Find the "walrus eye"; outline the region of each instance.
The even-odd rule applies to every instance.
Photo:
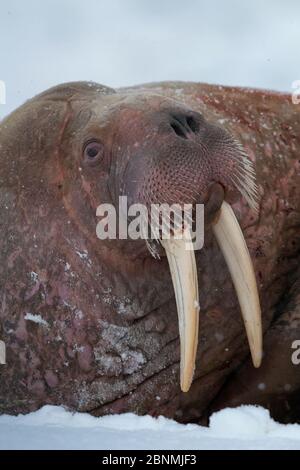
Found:
[[[96,141],[90,141],[85,145],[83,153],[84,155],[84,159],[89,162],[96,163],[102,157],[103,153],[103,146],[100,142]]]

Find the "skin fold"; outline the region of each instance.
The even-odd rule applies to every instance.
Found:
[[[245,403],[256,403],[268,407],[275,418],[284,422],[300,421],[300,366],[292,363],[292,342],[300,338],[300,107],[292,104],[291,96],[281,93],[192,83],[166,82],[116,90],[90,83],[64,84],[40,95],[19,108],[0,124],[0,337],[6,344],[6,365],[0,365],[0,412],[13,414],[32,411],[45,404],[63,405],[98,415],[126,412],[168,416],[182,422],[205,422],[213,410]],[[96,236],[96,208],[100,203],[117,202],[118,195],[127,194],[130,202],[148,202],[155,200],[189,202],[190,190],[196,201],[206,203],[205,247],[196,253],[201,308],[199,340],[194,381],[188,393],[181,393],[179,381],[179,332],[174,293],[166,258],[160,250],[160,260],[153,257],[144,241],[114,240],[99,241]],[[253,369],[235,292],[225,262],[212,234],[211,225],[224,198],[230,203],[240,223],[254,266],[261,302],[264,336],[264,358],[260,369]],[[255,167],[259,196],[256,212],[230,182],[230,175],[236,170],[230,152],[234,147],[231,137],[241,143]],[[91,164],[84,156],[84,144],[95,138],[104,146],[101,160]],[[187,137],[172,119],[183,116],[191,118]]]

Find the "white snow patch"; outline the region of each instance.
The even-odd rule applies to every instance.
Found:
[[[65,267],[65,272],[69,271],[71,266],[70,265],[68,262],[66,262]]]
[[[25,320],[31,321],[35,323],[40,324],[44,326],[49,327],[49,323],[40,316],[42,315],[38,314],[26,313],[26,315],[24,317]]]
[[[83,352],[85,348],[84,346],[79,346],[76,342],[73,347],[73,352]]]
[[[86,261],[87,265],[90,267],[91,267],[92,263],[91,259],[89,257],[88,252],[89,251],[85,250],[82,252],[81,252],[77,250],[76,249],[76,254],[78,255],[81,260]],[[71,274],[72,276],[72,273]]]
[[[15,417],[7,415],[0,416],[0,449],[104,449],[108,450],[121,449],[166,449],[170,450],[193,449],[300,449],[300,425],[282,425],[271,419],[268,411],[264,408],[251,406],[243,406],[233,409],[227,408],[212,415],[209,428],[193,424],[183,425],[163,417],[155,418],[148,416],[139,417],[133,414],[124,414],[97,418],[85,413],[72,413],[61,407],[45,406],[36,412]]]
[[[81,319],[85,316],[84,315],[82,311],[78,309],[77,310],[76,308],[74,313],[76,318]]]
[[[142,353],[140,351],[126,350],[126,351],[121,353],[120,356],[122,360],[123,364],[123,373],[127,374],[131,374],[135,372],[140,369],[142,365],[146,363],[146,359]]]
[[[76,251],[76,254],[82,259],[88,259],[88,253],[86,250],[82,252],[78,251]]]
[[[36,283],[38,281],[38,277],[39,277],[37,273],[33,271],[31,273],[30,271],[30,276],[32,281]]]

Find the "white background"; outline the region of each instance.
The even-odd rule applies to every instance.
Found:
[[[259,87],[291,91],[292,82],[300,78],[300,0],[294,0],[190,0],[0,0],[0,80],[6,81],[7,95],[7,105],[0,105],[0,118],[34,94],[60,82],[84,79],[96,81],[113,87],[162,80],[186,80]]]

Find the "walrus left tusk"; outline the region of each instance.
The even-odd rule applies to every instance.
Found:
[[[191,385],[193,378],[198,341],[199,302],[197,270],[194,250],[187,250],[186,245],[191,241],[189,229],[185,229],[181,235],[180,239],[173,238],[160,241],[166,251],[175,293],[178,315],[180,339],[180,378],[181,388],[183,392],[187,392]]]
[[[257,287],[253,266],[247,246],[244,237],[234,213],[230,205],[224,201],[222,204],[218,221],[213,227],[213,231],[227,264],[238,298],[246,330],[254,367],[259,367],[262,359],[262,331],[261,312]]]

